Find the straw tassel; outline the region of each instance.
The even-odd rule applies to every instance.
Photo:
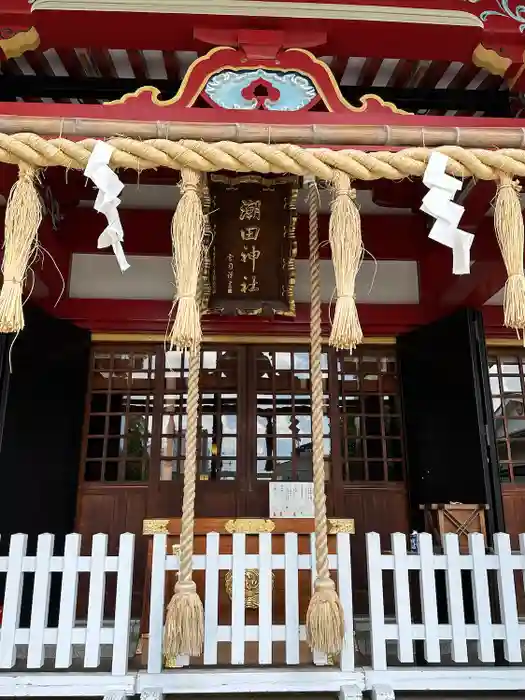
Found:
[[[355,203],[355,191],[351,187],[351,182],[348,174],[336,170],[332,181],[334,192],[329,228],[329,236],[335,277],[337,297],[329,344],[339,349],[354,350],[364,339],[358,315],[355,298],[355,281],[363,256],[360,213]]]
[[[3,283],[0,295],[0,333],[15,333],[25,328],[22,305],[23,287],[29,266],[37,248],[38,242],[38,230],[42,220],[42,203],[36,187],[37,171],[30,166],[20,165],[18,181],[12,187],[7,203],[5,217],[4,255],[2,265]]]
[[[204,630],[204,615],[202,602],[197,592],[195,583],[191,581],[185,583],[178,581],[175,586],[174,593],[167,607],[164,634],[164,652],[166,665],[172,665],[172,661],[181,655],[187,655],[191,657],[198,657],[202,653]]]
[[[176,295],[177,311],[170,335],[170,348],[194,350],[202,339],[200,320],[200,311],[197,298],[205,221],[201,199],[199,195],[200,173],[184,167],[181,171],[181,198],[173,217],[172,228],[173,266],[176,287]]]
[[[312,650],[327,654],[336,654],[340,652],[344,642],[345,630],[344,615],[334,583],[330,576],[328,557],[328,532],[326,508],[323,421],[323,383],[321,366],[322,346],[320,270],[319,263],[318,207],[318,192],[314,178],[308,182],[309,222],[309,252],[311,287],[310,338],[312,445],[314,512],[315,520],[316,578],[313,594],[306,614],[306,626],[307,642]]]
[[[164,655],[168,666],[179,655],[199,656],[202,652],[204,631],[204,615],[203,606],[192,577],[194,530],[194,508],[196,488],[198,424],[199,408],[200,344],[189,355],[186,448],[180,540],[180,571],[173,595],[166,611],[164,635]]]
[[[306,627],[307,641],[311,649],[316,652],[334,655],[340,653],[343,647],[345,632],[344,614],[334,582],[331,578],[322,579],[318,578],[315,583],[314,592],[310,600],[306,617]]]
[[[523,262],[524,254],[524,224],[519,195],[521,188],[518,182],[512,180],[511,176],[502,173],[499,180],[494,209],[494,223],[497,239],[508,276],[505,286],[504,295],[504,325],[517,331],[523,333],[525,326],[525,279]]]

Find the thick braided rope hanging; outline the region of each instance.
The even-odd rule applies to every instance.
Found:
[[[501,171],[516,177],[525,177],[525,149],[467,149],[457,146],[446,146],[435,149],[421,147],[409,148],[395,152],[385,151],[332,150],[327,148],[307,149],[292,144],[236,143],[227,141],[211,143],[193,140],[170,141],[165,139],[136,140],[129,138],[116,137],[107,139],[114,149],[111,160],[112,167],[130,169],[139,171],[161,167],[180,169],[187,167],[200,172],[211,172],[223,169],[238,172],[278,173],[287,172],[299,175],[311,174],[320,179],[332,181],[335,169],[347,173],[352,180],[399,179],[412,176],[422,176],[431,153],[436,150],[448,156],[447,173],[457,177],[474,177],[484,180],[497,180]],[[46,139],[30,132],[8,135],[0,133],[0,162],[31,165],[36,168],[51,166],[84,169],[97,140],[91,139],[72,141],[64,138]]]
[[[184,466],[184,481],[180,541],[180,570],[173,596],[168,606],[166,617],[164,640],[164,654],[166,659],[172,659],[179,655],[199,656],[202,652],[203,638],[203,607],[192,577],[192,566],[194,535],[194,508],[196,488],[198,424],[199,402],[200,349],[198,344],[190,353],[188,381],[186,451]]]
[[[321,368],[322,340],[321,313],[321,296],[318,223],[318,192],[315,179],[311,178],[308,184],[309,224],[309,255],[311,286],[310,326],[311,406],[312,428],[313,493],[314,501],[316,565],[316,578],[313,595],[308,608],[306,620],[307,641],[313,651],[329,654],[336,654],[341,651],[344,639],[344,616],[334,583],[330,576],[328,556],[328,542],[326,506],[323,425],[323,384]]]

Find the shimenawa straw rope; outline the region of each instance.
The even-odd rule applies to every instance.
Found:
[[[227,141],[208,143],[202,140],[188,140],[172,141],[165,139],[138,140],[122,137],[108,138],[108,142],[114,149],[110,164],[115,168],[127,168],[139,171],[161,167],[176,169],[190,168],[201,173],[222,170],[241,172],[311,174],[320,179],[332,181],[335,169],[346,172],[352,180],[401,179],[405,177],[422,176],[431,153],[436,150],[448,156],[447,173],[457,177],[475,177],[482,180],[497,180],[502,171],[516,177],[525,177],[525,149],[511,148],[492,150],[478,148],[468,149],[457,146],[443,146],[435,148],[416,147],[393,151],[380,151],[368,152],[351,149],[305,148],[292,144],[238,143]],[[0,132],[0,162],[31,165],[36,168],[59,166],[84,170],[97,139],[73,141],[64,138],[46,139],[34,133],[21,133],[9,135]]]

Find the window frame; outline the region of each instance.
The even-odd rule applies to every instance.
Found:
[[[86,394],[84,427],[80,473],[80,483],[88,486],[99,487],[146,486],[150,484],[156,487],[160,479],[162,453],[164,398],[168,393],[165,387],[166,370],[164,345],[158,342],[146,343],[108,343],[92,344],[88,386]],[[120,479],[116,481],[90,480],[85,478],[88,453],[89,430],[93,389],[94,365],[97,354],[135,354],[141,352],[149,354],[153,365],[152,387],[149,393],[151,408],[151,421],[148,477],[142,481]],[[406,479],[406,470],[399,382],[395,384],[396,391],[394,395],[399,407],[399,438],[401,478],[388,479],[388,456],[385,443],[387,439],[383,410],[375,417],[379,418],[381,433],[377,438],[382,443],[382,458],[377,460],[382,465],[384,480],[369,479],[368,460],[364,454],[365,478],[361,479],[344,478],[350,470],[338,445],[342,445],[343,434],[341,422],[346,414],[341,411],[339,406],[340,378],[338,363],[346,354],[331,348],[322,348],[328,357],[327,379],[325,391],[328,396],[327,410],[325,414],[329,417],[331,448],[331,478],[335,487],[372,486],[403,483]],[[235,479],[243,479],[247,485],[257,478],[257,432],[256,428],[257,414],[256,399],[257,389],[253,379],[249,376],[252,363],[246,361],[247,353],[255,353],[256,348],[261,351],[302,353],[308,351],[308,338],[301,338],[285,344],[267,342],[243,344],[233,337],[229,346],[242,349],[245,372],[243,390],[237,392],[239,402],[241,394],[247,402],[251,426],[242,437],[237,425],[237,473]],[[395,347],[388,345],[364,345],[354,351],[353,357],[388,357],[394,365],[394,375],[397,379]],[[202,352],[218,349],[218,343],[203,343]],[[367,394],[358,389],[360,399]],[[131,389],[128,389],[127,402],[128,408]],[[129,412],[121,414],[125,417],[133,414]],[[242,381],[240,369],[237,377]],[[123,476],[120,467],[117,475]],[[369,415],[362,412],[360,417]]]

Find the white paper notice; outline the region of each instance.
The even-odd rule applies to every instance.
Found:
[[[313,482],[269,482],[269,518],[314,518]]]

